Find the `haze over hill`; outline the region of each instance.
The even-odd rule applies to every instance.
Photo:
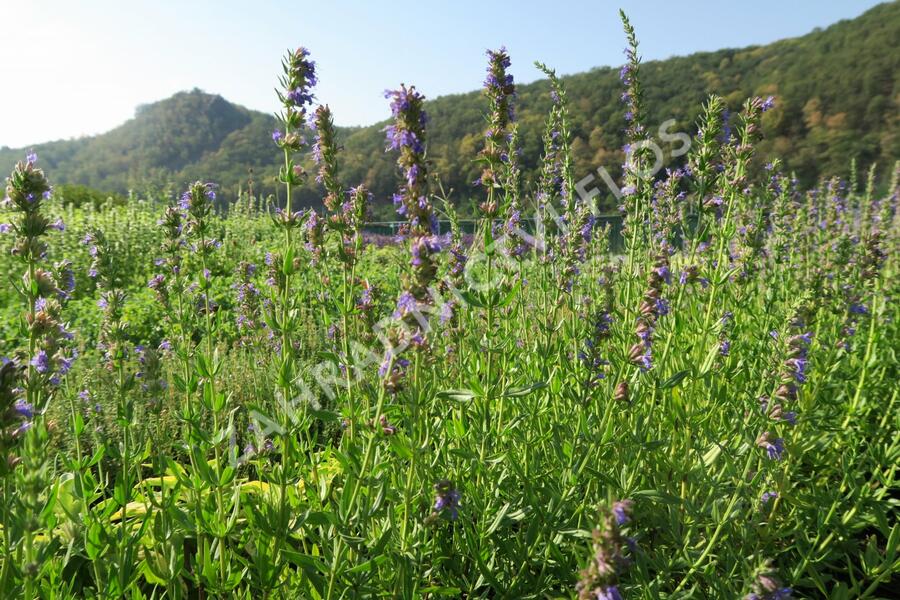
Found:
[[[736,111],[748,95],[777,96],[777,107],[764,118],[766,140],[760,145],[763,155],[778,156],[806,183],[827,175],[846,175],[851,157],[864,166],[877,161],[886,171],[900,155],[900,91],[896,77],[900,70],[900,1],[878,6],[858,17],[800,37],[761,46],[702,53],[645,63],[642,73],[651,130],[668,119],[676,119],[672,130],[692,131],[703,100],[713,91],[726,98],[729,108]],[[137,109],[134,119],[102,135],[33,146],[54,183],[81,183],[105,191],[181,189],[188,180],[203,179],[221,183],[224,197],[233,197],[239,185],[246,187],[251,168],[255,191],[273,192],[280,152],[271,141],[274,118],[233,104],[220,96],[193,90]],[[615,66],[564,77],[573,112],[573,151],[576,177],[583,177],[602,165],[615,175],[622,160],[624,110],[619,100],[621,90]],[[481,145],[486,103],[477,90],[466,94],[440,97],[427,103],[429,155],[445,186],[459,201],[469,197],[479,167],[472,161]],[[342,128],[342,176],[347,185],[367,184],[385,213],[398,178],[393,155],[384,152],[383,123],[364,128]],[[541,153],[540,136],[549,100],[546,80],[518,87],[517,114],[521,129],[526,177],[534,172]],[[27,149],[1,148],[0,170],[7,173]],[[320,195],[311,181],[300,193],[303,203],[316,204]]]

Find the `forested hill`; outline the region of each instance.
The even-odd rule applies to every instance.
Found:
[[[738,110],[744,99],[752,95],[776,95],[777,105],[764,119],[766,138],[760,150],[779,156],[807,183],[823,175],[846,175],[852,157],[862,166],[877,162],[887,169],[900,155],[900,45],[900,1],[876,6],[856,19],[843,21],[801,37],[743,49],[727,49],[645,63],[641,72],[651,127],[675,118],[674,130],[692,131],[703,100],[712,91],[726,98],[731,110]],[[272,191],[279,153],[271,141],[273,117],[232,104],[221,97],[194,90],[139,108],[134,118],[108,133],[74,140],[52,142],[34,147],[55,183],[82,183],[108,192],[151,187],[179,187],[193,178],[220,182],[227,197],[246,182],[251,168],[255,191]],[[604,166],[616,175],[621,161],[623,117],[617,67],[603,67],[564,78],[573,110],[575,173],[578,178]],[[453,188],[456,199],[466,202],[478,167],[472,160],[480,147],[486,103],[478,90],[465,94],[440,97],[429,102],[428,154],[447,189]],[[379,204],[385,205],[398,181],[393,155],[385,153],[382,123],[362,128],[342,129],[344,181],[351,186],[364,181],[375,193]],[[539,159],[542,124],[549,102],[547,81],[539,81],[518,87],[517,115],[520,120],[526,171],[533,174]],[[8,172],[25,149],[1,148],[0,172]],[[314,203],[318,192],[312,186],[300,196],[308,203]]]

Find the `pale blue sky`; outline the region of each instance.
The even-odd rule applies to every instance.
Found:
[[[539,77],[531,62],[540,59],[564,74],[622,62],[623,37],[616,10],[623,7],[637,29],[645,61],[698,51],[758,44],[798,35],[862,13],[878,0],[716,0],[593,0],[490,2],[485,0],[368,2],[362,0],[319,2],[266,0],[0,0],[0,92],[0,145],[18,146],[106,131],[132,117],[137,105],[162,99],[178,91],[198,87],[248,107],[269,112],[276,110],[273,91],[282,53],[291,46],[306,45],[318,63],[320,81],[316,97],[332,106],[338,125],[369,124],[389,115],[382,91],[403,82],[414,84],[429,97],[468,91],[481,86],[485,48],[507,45],[517,81],[527,82]]]

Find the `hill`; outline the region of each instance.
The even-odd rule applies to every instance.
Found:
[[[876,6],[856,19],[843,21],[803,36],[760,46],[701,53],[645,63],[642,74],[651,126],[675,118],[673,130],[692,131],[702,102],[710,92],[721,94],[734,111],[750,95],[776,95],[777,107],[765,116],[766,137],[761,151],[782,157],[804,183],[832,174],[846,175],[851,157],[861,164],[891,164],[900,154],[900,91],[896,75],[900,72],[900,1]],[[109,191],[179,188],[187,181],[199,178],[220,182],[227,198],[242,184],[246,189],[249,170],[253,169],[254,189],[271,193],[279,153],[269,138],[275,119],[195,89],[138,109],[134,118],[105,134],[73,140],[53,142],[34,146],[55,182],[83,184]],[[575,173],[579,178],[602,166],[617,174],[621,159],[623,117],[617,68],[605,67],[563,78],[572,102]],[[468,196],[478,168],[472,160],[480,146],[486,103],[478,91],[429,100],[429,154],[446,187],[461,201]],[[375,193],[384,214],[398,179],[391,155],[384,153],[382,123],[363,128],[341,129],[344,178],[349,186],[364,181]],[[539,159],[542,122],[549,103],[547,82],[543,80],[518,87],[517,112],[521,127],[526,175],[533,173]],[[0,172],[8,172],[25,149],[1,148]],[[305,204],[315,204],[319,196],[312,184],[299,195]]]

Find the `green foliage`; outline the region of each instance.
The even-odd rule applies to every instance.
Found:
[[[55,189],[55,193],[63,205],[77,207],[91,206],[96,210],[107,204],[117,206],[124,205],[126,201],[125,197],[117,193],[104,193],[84,185],[76,184],[64,184],[59,186]]]

